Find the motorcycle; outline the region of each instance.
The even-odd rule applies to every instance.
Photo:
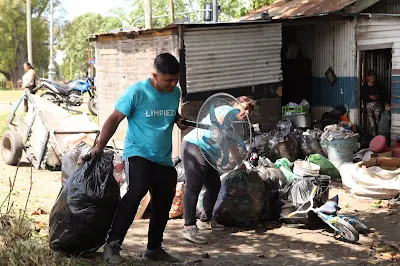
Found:
[[[47,79],[41,78],[39,86],[34,90],[47,89],[48,91],[42,94],[41,97],[54,103],[58,105],[65,104],[67,108],[77,106],[81,106],[83,102],[83,96],[85,93],[89,93],[90,98],[88,102],[88,109],[92,114],[97,116],[97,104],[96,87],[94,86],[94,82],[92,78],[80,79],[71,82],[67,84],[64,84]]]

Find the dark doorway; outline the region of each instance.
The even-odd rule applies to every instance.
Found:
[[[391,90],[392,82],[391,84],[392,76],[392,49],[382,49],[378,50],[374,50],[364,51],[360,52],[360,88],[366,79],[366,72],[370,69],[374,69],[377,73],[377,83],[384,87],[384,92],[388,100],[392,99],[391,98]],[[369,132],[365,109],[361,101],[361,113],[360,111],[361,119],[361,124],[363,129],[367,132]]]

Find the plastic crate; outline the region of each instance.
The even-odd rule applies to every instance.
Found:
[[[306,106],[282,106],[282,116],[288,116],[292,115],[308,113],[309,112],[309,108]]]

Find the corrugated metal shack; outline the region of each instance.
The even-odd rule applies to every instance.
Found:
[[[139,80],[150,77],[154,58],[159,53],[168,52],[179,58],[182,67],[180,82],[184,100],[193,104],[187,104],[182,113],[187,112],[186,116],[193,119],[194,109],[199,108],[201,102],[214,93],[224,91],[236,96],[250,95],[258,99],[266,98],[275,89],[279,86],[282,80],[281,59],[282,38],[281,23],[277,22],[265,23],[256,21],[252,22],[220,23],[214,24],[192,24],[174,25],[161,29],[145,30],[135,29],[116,31],[93,35],[91,40],[96,42],[96,78],[98,93],[98,109],[99,124],[103,125],[107,117],[113,110],[114,104],[123,91],[130,85]],[[256,117],[251,121],[268,126],[275,123],[280,117],[280,98],[261,100],[256,110]],[[181,135],[179,130],[174,130],[174,157],[178,154]],[[116,133],[115,140],[123,141],[127,125],[123,124]]]
[[[300,96],[309,96],[312,107],[313,119],[319,119],[324,112],[332,110],[335,105],[347,105],[350,110],[350,120],[355,123],[367,126],[364,120],[360,98],[360,88],[367,70],[372,68],[378,72],[378,82],[384,86],[388,95],[392,102],[392,139],[396,139],[400,132],[400,1],[394,0],[312,0],[308,1],[296,0],[289,1],[283,0],[277,0],[272,5],[263,7],[250,13],[241,19],[246,21],[263,19],[267,14],[283,23],[283,48],[282,59],[284,82],[284,90],[283,104],[289,101],[298,100]],[[337,76],[337,82],[331,86],[325,74],[330,67]],[[308,79],[302,76],[312,76]],[[298,82],[291,82],[294,78]]]

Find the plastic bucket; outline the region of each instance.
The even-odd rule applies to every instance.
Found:
[[[320,167],[320,166],[310,162],[304,161],[298,160],[300,161],[295,161],[294,166],[294,174],[295,174],[302,177],[307,176],[315,176],[319,175]]]
[[[340,169],[340,167],[343,163],[348,162],[353,162],[353,153],[356,147],[357,142],[357,138],[347,138],[345,139],[336,139],[329,141],[327,141],[328,151],[328,158],[334,166],[338,169]]]

